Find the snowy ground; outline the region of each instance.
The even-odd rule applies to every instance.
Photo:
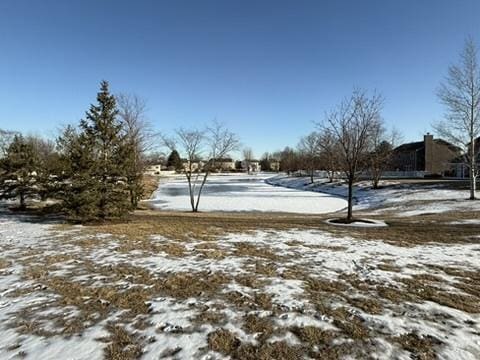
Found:
[[[480,211],[480,201],[474,202],[466,200],[469,195],[468,190],[447,189],[444,184],[421,185],[392,180],[381,182],[382,188],[373,191],[370,180],[359,182],[355,187],[356,204],[354,209],[363,211],[368,210],[372,213],[394,212],[397,216],[411,216],[440,213],[451,211]],[[315,179],[313,185],[308,177],[298,177],[279,175],[266,179],[267,183],[271,185],[300,190],[325,193],[345,197],[347,193],[347,186],[339,181],[331,184],[325,179]]]
[[[215,176],[202,203],[207,210],[228,210],[237,212],[196,214],[148,211],[138,212],[126,223],[75,226],[42,222],[31,216],[15,214],[0,209],[0,359],[247,359],[428,359],[480,359],[480,202],[465,201],[465,192],[437,187],[390,183],[381,190],[372,191],[367,183],[360,183],[355,210],[358,215],[386,221],[389,227],[349,229],[328,225],[324,222],[332,215],[303,215],[294,212],[320,213],[344,207],[345,186],[325,184],[320,180],[311,186],[306,178],[273,177],[264,182],[264,176]],[[187,210],[183,182],[176,180],[161,186],[153,203],[160,208]],[[330,197],[317,191],[335,194]]]
[[[384,359],[479,359],[480,349],[480,245],[477,240],[462,239],[465,228],[480,235],[480,224],[451,224],[443,229],[457,235],[452,243],[436,243],[437,238],[420,244],[380,240],[384,233],[392,238],[406,236],[402,229],[395,233],[396,225],[383,229],[367,229],[351,235],[334,232],[319,219],[312,218],[308,227],[284,229],[288,216],[235,215],[225,218],[207,214],[195,216],[150,214],[133,219],[129,224],[110,224],[86,227],[38,223],[31,218],[0,212],[0,359],[55,359],[227,359],[373,358]],[[401,229],[416,225],[405,218]],[[266,226],[258,226],[262,216]],[[366,240],[375,234],[376,240]]]
[[[341,210],[346,207],[346,201],[340,197],[322,193],[306,192],[298,190],[272,186],[265,183],[265,179],[270,178],[271,174],[248,175],[244,174],[233,175],[228,173],[220,175],[211,175],[205,187],[199,209],[203,211],[248,211],[306,213],[319,214]],[[184,176],[179,176],[162,183],[150,202],[157,209],[185,211],[191,210],[187,184]]]

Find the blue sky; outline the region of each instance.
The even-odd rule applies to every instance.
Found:
[[[215,118],[224,122],[241,136],[243,143],[252,147],[257,155],[297,143],[300,137],[313,130],[314,122],[322,120],[324,113],[357,87],[380,91],[386,100],[383,114],[386,122],[402,131],[406,140],[418,140],[444,112],[434,94],[449,65],[457,60],[466,36],[472,36],[476,42],[480,42],[480,0],[361,0],[314,1],[250,0],[187,1],[53,0],[1,0],[0,5],[0,127],[53,137],[60,125],[78,121],[94,99],[101,79],[111,82],[112,91],[136,93],[148,101],[148,116],[158,130],[167,133],[177,127],[201,126]]]

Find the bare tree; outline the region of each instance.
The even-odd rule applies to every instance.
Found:
[[[0,129],[0,158],[6,155],[7,151],[7,150],[9,146],[13,140],[15,135],[19,135],[16,132],[7,130]]]
[[[460,61],[458,65],[451,65],[448,70],[448,74],[438,91],[438,97],[447,109],[445,120],[433,125],[439,136],[463,149],[464,163],[469,167],[470,189],[470,200],[476,199],[476,180],[479,174],[477,167],[480,146],[474,144],[480,135],[480,70],[477,58],[477,49],[472,39],[468,39],[460,56]]]
[[[287,146],[281,151],[275,154],[275,158],[276,157],[279,159],[280,163],[280,170],[286,172],[288,176],[289,175],[293,172],[298,170],[299,169],[298,165],[298,153],[293,149]]]
[[[133,207],[137,207],[138,202],[141,198],[143,191],[142,177],[147,163],[145,155],[152,148],[155,137],[151,124],[146,118],[146,101],[136,95],[130,94],[118,94],[116,98],[118,110],[118,114],[125,132],[125,139],[130,149],[127,176],[127,182],[130,195],[130,202]]]
[[[337,108],[329,113],[324,123],[319,125],[325,132],[331,134],[339,145],[339,167],[345,174],[348,184],[348,208],[346,222],[353,222],[353,186],[357,178],[358,173],[366,167],[368,163],[368,155],[371,151],[372,135],[381,123],[380,113],[383,105],[383,98],[377,94],[370,96],[363,90],[355,90],[349,99],[344,100]]]
[[[318,142],[320,149],[319,161],[323,169],[326,170],[329,182],[333,182],[336,174],[339,169],[339,161],[340,145],[337,140],[332,131],[324,128],[320,134],[319,132],[319,142]]]
[[[372,145],[372,151],[369,156],[369,170],[372,182],[373,189],[379,189],[379,184],[384,172],[389,165],[391,161],[393,150],[397,143],[401,142],[401,135],[398,130],[392,129],[390,133],[388,133],[385,127],[381,124],[374,129],[371,137]]]
[[[248,147],[243,150],[244,164],[244,165],[247,169],[247,173],[250,174],[251,172],[251,164],[254,157],[253,152],[253,150],[249,147]]]
[[[317,132],[313,132],[308,135],[303,137],[302,137],[298,145],[298,150],[301,156],[304,160],[304,166],[308,173],[312,184],[314,181],[314,173],[317,168],[319,163],[320,148],[320,136]]]
[[[230,131],[221,123],[215,121],[204,130],[194,130],[178,129],[175,133],[175,138],[164,138],[164,144],[172,150],[177,150],[183,153],[187,161],[184,172],[187,180],[189,191],[189,195],[192,212],[198,212],[200,201],[204,187],[212,170],[215,169],[217,161],[227,156],[230,152],[238,149],[240,143],[236,134]],[[200,161],[203,157],[206,160],[202,168],[200,165]]]

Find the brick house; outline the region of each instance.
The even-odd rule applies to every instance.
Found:
[[[408,172],[413,171],[420,171],[430,175],[455,176],[455,168],[453,164],[454,160],[459,157],[461,153],[461,149],[441,139],[434,139],[433,135],[427,133],[422,141],[403,144],[394,149],[392,157],[391,170]]]

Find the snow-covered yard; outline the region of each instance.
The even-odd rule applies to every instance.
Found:
[[[257,214],[184,214],[145,212],[134,216],[129,223],[82,226],[46,224],[24,216],[0,213],[0,358],[53,359],[224,359],[378,358],[383,359],[479,359],[480,350],[480,243],[472,234],[480,234],[480,224],[467,221],[474,215],[467,213],[448,224],[435,216],[397,219],[386,229],[364,229],[348,233],[325,225],[323,217]],[[432,239],[421,237],[430,231],[437,231]],[[419,235],[409,240],[408,228]]]
[[[353,209],[378,214],[387,212],[396,214],[398,216],[411,216],[440,213],[451,211],[465,211],[480,212],[480,201],[474,202],[466,200],[469,195],[468,190],[463,190],[447,188],[445,184],[419,184],[397,180],[387,180],[381,182],[382,188],[375,190],[371,189],[371,181],[361,181],[355,185],[355,194],[356,204]],[[344,197],[347,195],[347,187],[344,183],[338,182],[330,183],[324,178],[315,179],[314,183],[310,183],[310,178],[279,175],[265,179],[267,183],[274,186],[311,192],[317,192]]]
[[[341,210],[346,207],[346,201],[342,197],[321,193],[309,192],[281,187],[274,187],[264,182],[273,175],[269,174],[248,175],[244,174],[233,175],[228,174],[211,175],[205,187],[201,200],[200,211],[237,211],[286,212],[319,214]],[[177,176],[161,184],[158,190],[154,194],[150,204],[159,209],[185,211],[191,210],[187,184],[185,176]]]

